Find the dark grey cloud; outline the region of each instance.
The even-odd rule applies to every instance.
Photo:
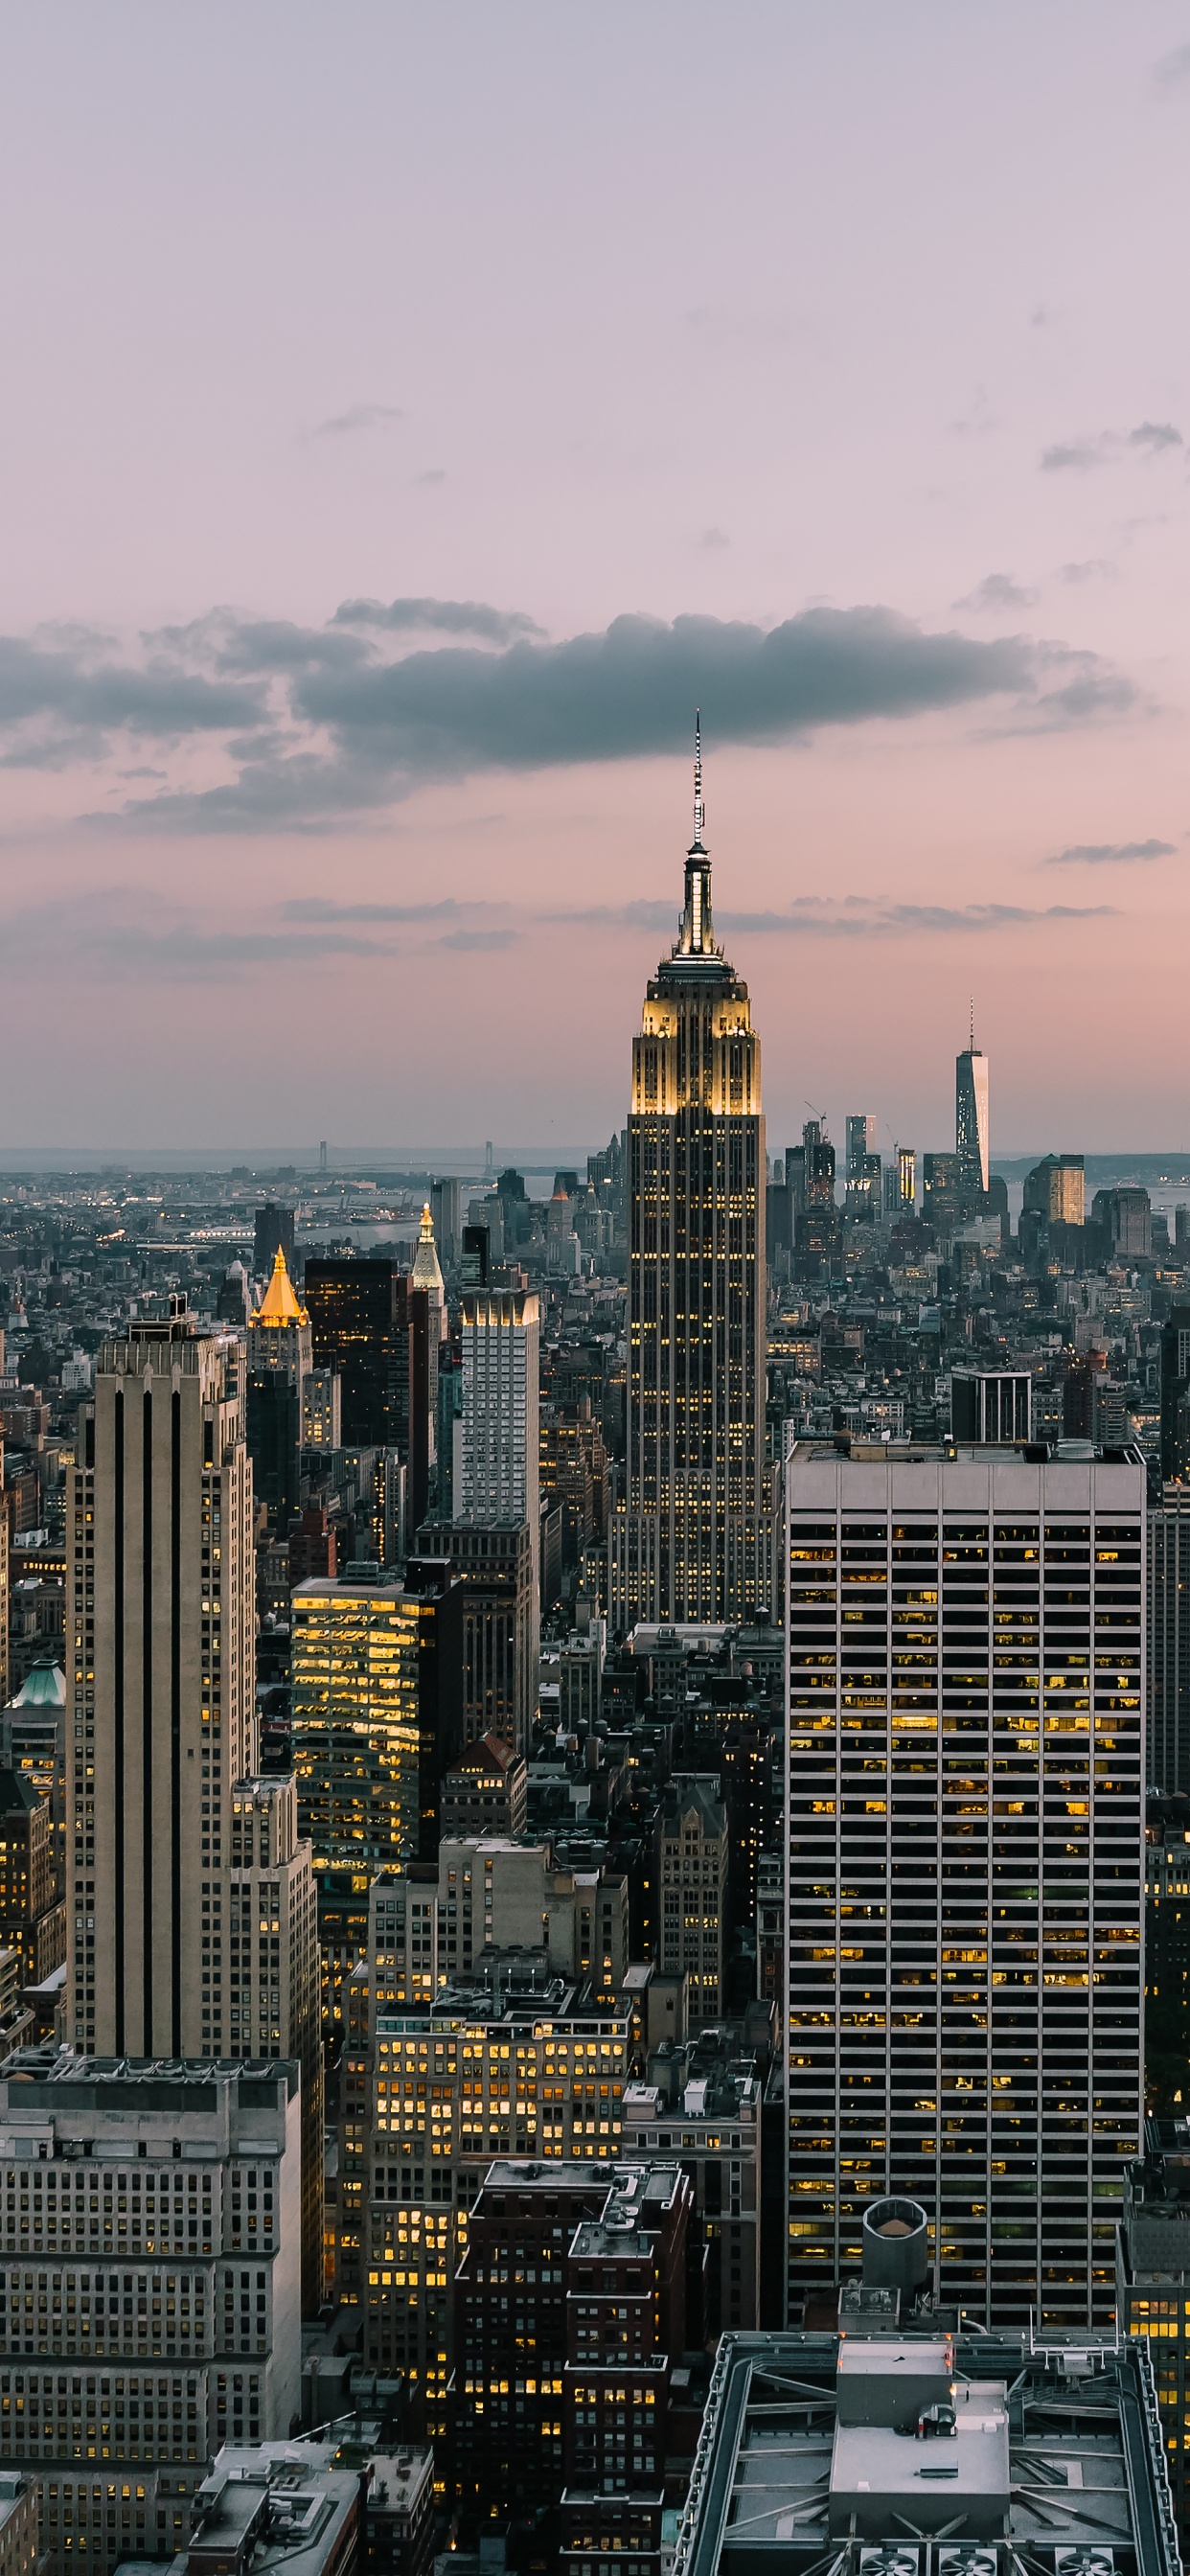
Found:
[[[1110,451],[1110,442],[1103,436],[1082,438],[1072,441],[1052,445],[1044,450],[1041,457],[1041,470],[1049,472],[1069,470],[1085,471],[1104,464]]]
[[[1158,90],[1168,95],[1190,88],[1190,44],[1184,44],[1159,60],[1153,68],[1153,81]]]
[[[424,782],[669,753],[688,738],[693,707],[701,702],[715,741],[764,745],[803,739],[818,728],[993,707],[998,731],[1074,726],[1120,713],[1135,702],[1131,683],[1093,655],[1019,633],[992,639],[924,629],[886,607],[810,608],[772,628],[691,614],[668,623],[638,613],[619,617],[605,630],[549,644],[525,614],[476,603],[403,597],[389,602],[349,599],[323,627],[241,617],[229,608],[142,636],[134,653],[90,634],[0,641],[0,763],[56,765],[118,751],[120,769],[147,766],[137,752],[207,744],[225,773],[197,788],[171,770],[157,792],[88,815],[94,828],[159,833],[324,832],[347,816],[381,812]]]
[[[137,665],[106,657],[102,640],[68,631],[59,638],[0,637],[0,732],[3,766],[61,767],[73,759],[98,757],[114,736],[165,741],[259,725],[268,703],[260,677],[238,684],[180,667],[176,659],[154,652]]]
[[[1092,864],[1145,862],[1176,854],[1176,846],[1155,838],[1145,840],[1114,844],[1093,844],[1072,845],[1051,856],[1045,863],[1049,866],[1071,864]]]
[[[956,610],[998,613],[1023,609],[1036,604],[1039,595],[1037,591],[1018,584],[1012,575],[994,572],[986,576],[968,596],[953,603]]]
[[[1173,423],[1145,421],[1123,435],[1109,431],[1079,437],[1067,442],[1053,445],[1043,450],[1040,462],[1043,471],[1089,471],[1118,460],[1131,451],[1154,457],[1185,446],[1183,435]]]
[[[402,409],[387,405],[371,403],[361,403],[350,407],[341,414],[328,418],[317,424],[311,436],[338,436],[394,425],[402,421],[405,415]]]
[[[522,638],[543,638],[545,630],[523,612],[503,611],[483,603],[407,597],[387,603],[365,598],[346,601],[335,611],[332,626],[353,626],[391,633],[431,632],[476,637],[503,646]]]

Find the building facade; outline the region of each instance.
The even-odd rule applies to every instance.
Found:
[[[695,838],[686,860],[685,903],[677,943],[647,988],[640,1035],[634,1040],[632,1099],[628,1136],[630,1180],[629,1341],[626,1490],[613,1518],[610,1577],[610,1625],[623,1632],[639,1618],[680,1620],[744,1618],[771,1595],[770,1551],[766,1538],[763,1429],[765,1393],[765,1147],[759,1039],[752,1027],[747,992],[714,940],[709,859],[702,838],[701,763],[696,761]]]
[[[224,2441],[283,2438],[300,2403],[301,2225],[299,2073],[292,2062],[90,2062],[52,2048],[22,2051],[0,2070],[0,2173],[5,2201],[0,2259],[0,2461],[40,2484],[42,2565],[63,2572],[80,2562],[111,2569],[121,2558],[169,2558],[184,2542],[206,2462]]]
[[[1190,1485],[1172,1481],[1164,1485],[1160,1503],[1151,1506],[1148,1515],[1148,1592],[1146,1738],[1146,1782],[1150,1790],[1166,1795],[1190,1793]]]
[[[936,2212],[940,2294],[997,2327],[1039,2318],[1079,2329],[1111,2314],[1114,2236],[1125,2164],[1138,2153],[1141,2109],[1144,1465],[1035,1458],[998,1449],[850,1455],[800,1443],[787,1461],[789,1673],[787,1777],[789,2295],[792,2309],[856,2258],[863,2202],[881,2191],[906,2192]]]
[[[283,1778],[260,1783],[256,1710],[252,1475],[244,1435],[244,1398],[234,1345],[192,1330],[183,1299],[166,1300],[166,1311],[101,1349],[68,1493],[68,1681],[66,2034],[81,2056],[216,2059],[252,2038],[253,2053],[296,2059],[302,2065],[307,2295],[317,2305],[322,2157],[321,2060],[310,2012],[317,1989],[317,1936],[308,1844],[298,1837],[293,1799]],[[254,1838],[251,1866],[241,1825],[245,1800],[271,1820]]]
[[[726,1923],[729,1843],[726,1813],[718,1798],[718,1776],[683,1775],[668,1783],[661,1809],[657,1834],[657,1867],[659,1882],[658,1962],[663,1972],[685,1971],[689,1979],[689,2017],[692,2030],[721,2019],[725,2005]]]

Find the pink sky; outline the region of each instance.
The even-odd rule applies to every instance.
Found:
[[[717,919],[754,997],[774,1151],[816,1104],[876,1111],[881,1138],[945,1145],[970,993],[991,1062],[993,1151],[1190,1146],[1183,1066],[1187,857],[1190,13],[1163,0],[1008,0],[976,12],[940,0],[601,9],[209,0],[200,12],[56,0],[5,25],[0,106],[4,372],[0,656],[0,1145],[180,1146],[293,1141],[596,1143],[624,1118],[633,1023],[680,894],[694,694],[702,696]]]

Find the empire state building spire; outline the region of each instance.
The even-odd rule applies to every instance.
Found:
[[[694,768],[694,838],[687,855],[685,877],[685,904],[675,956],[716,956],[720,954],[714,943],[710,886],[710,860],[704,846],[705,812],[702,791],[702,765],[700,711],[696,710]]]
[[[625,1483],[610,1538],[609,1604],[614,1627],[625,1632],[638,1621],[739,1622],[772,1604],[771,1495],[765,1468],[765,1146],[759,1038],[751,1023],[748,989],[714,940],[702,794],[701,727],[696,718],[694,840],[686,858],[685,903],[678,940],[648,983],[633,1055],[629,1124],[629,1339]]]

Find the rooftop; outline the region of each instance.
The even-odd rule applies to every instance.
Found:
[[[1180,2562],[1147,2345],[1070,2338],[1039,2345],[1026,2334],[942,2336],[937,2328],[878,2339],[809,2333],[725,2335],[720,2345],[676,2549],[675,2576],[810,2576],[829,2567],[832,2576],[1092,2576],[1180,2576]]]

